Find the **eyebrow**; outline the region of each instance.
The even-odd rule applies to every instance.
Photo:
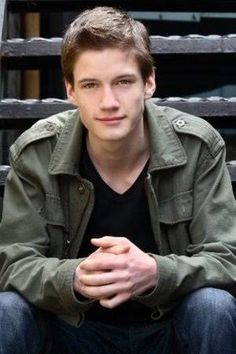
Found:
[[[117,80],[125,78],[136,79],[136,76],[133,74],[123,74],[119,76],[114,79],[115,80]]]
[[[123,74],[116,77],[111,81],[114,81],[126,78],[135,79],[136,79],[136,76],[133,74],[132,74],[126,73],[128,74]],[[99,79],[91,78],[87,77],[89,78],[84,78],[80,80],[77,81],[78,84],[81,84],[89,82],[93,82],[100,81]]]
[[[77,81],[78,84],[82,84],[88,82],[99,81],[97,79],[91,78],[85,78]]]

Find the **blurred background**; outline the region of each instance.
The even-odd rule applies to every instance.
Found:
[[[17,0],[13,1],[1,0],[0,9],[1,54],[0,83],[0,164],[8,164],[8,148],[18,135],[35,121],[59,110],[67,109],[64,85],[60,67],[60,48],[61,38],[68,24],[82,11],[95,5],[109,5],[119,7],[129,12],[131,16],[143,22],[148,28],[153,41],[153,54],[156,65],[157,89],[154,96],[162,103],[185,102],[184,109],[207,118],[219,131],[226,141],[228,153],[227,160],[236,160],[236,54],[236,1],[167,1],[139,1],[140,5],[134,5],[134,1],[75,1],[45,0],[31,1]],[[197,102],[194,108],[192,102]]]

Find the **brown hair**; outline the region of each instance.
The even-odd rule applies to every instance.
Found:
[[[117,48],[123,50],[132,50],[138,63],[143,80],[146,81],[147,77],[153,72],[153,59],[150,52],[150,41],[148,32],[145,26],[140,22],[129,17],[127,13],[111,7],[96,7],[96,8],[82,12],[69,26],[64,36],[62,43],[62,49],[61,62],[63,74],[66,80],[73,85],[73,70],[75,61],[80,53],[87,49],[100,50],[107,48]]]

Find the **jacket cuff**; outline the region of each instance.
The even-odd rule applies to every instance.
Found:
[[[66,268],[59,280],[60,288],[60,292],[59,296],[61,299],[62,304],[63,302],[63,307],[65,308],[65,312],[70,313],[75,316],[75,313],[79,313],[83,312],[87,310],[91,307],[91,305],[95,300],[88,299],[84,298],[79,299],[76,295],[74,289],[74,276],[76,269],[82,260],[78,259],[68,259],[70,260],[66,260]]]
[[[134,297],[133,299],[143,304],[144,305],[152,308],[160,304],[165,303],[175,288],[176,278],[176,273],[175,269],[174,264],[171,259],[164,256],[155,255],[153,254],[149,254],[157,261],[158,276],[157,280],[157,284],[151,293]]]

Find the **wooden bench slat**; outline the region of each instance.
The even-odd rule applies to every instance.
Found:
[[[202,98],[196,97],[188,98],[170,97],[165,99],[153,98],[152,101],[159,106],[168,106],[205,118],[213,125],[218,128],[234,128],[236,125],[236,97],[228,98],[216,97]],[[0,101],[0,128],[18,128],[25,127],[21,124],[29,124],[36,120],[47,117],[56,113],[75,108],[66,100],[51,98],[52,99],[38,100],[28,100],[6,99]]]
[[[236,53],[236,34],[229,34],[224,36],[216,35],[211,35],[205,36],[199,35],[177,36],[170,36],[166,37],[162,36],[150,36],[151,42],[151,48],[152,54],[164,55],[167,54],[213,54],[218,53],[227,54]],[[10,39],[1,43],[1,54],[2,58],[18,57],[20,58],[24,57],[53,56],[60,56],[62,38],[34,38],[30,39],[14,38],[15,39]]]
[[[180,0],[159,0],[154,2],[151,0],[140,1],[118,0],[101,0],[98,5],[105,6],[103,5],[112,6],[118,6],[127,10],[146,11],[144,10],[155,11],[171,11],[175,12],[179,11],[190,12],[196,11],[201,12],[222,12],[235,11],[235,0],[213,0],[215,1],[207,0],[190,0],[186,1]],[[28,11],[77,11],[89,7],[97,6],[98,2],[94,0],[39,0],[8,0],[8,7],[11,12]]]

